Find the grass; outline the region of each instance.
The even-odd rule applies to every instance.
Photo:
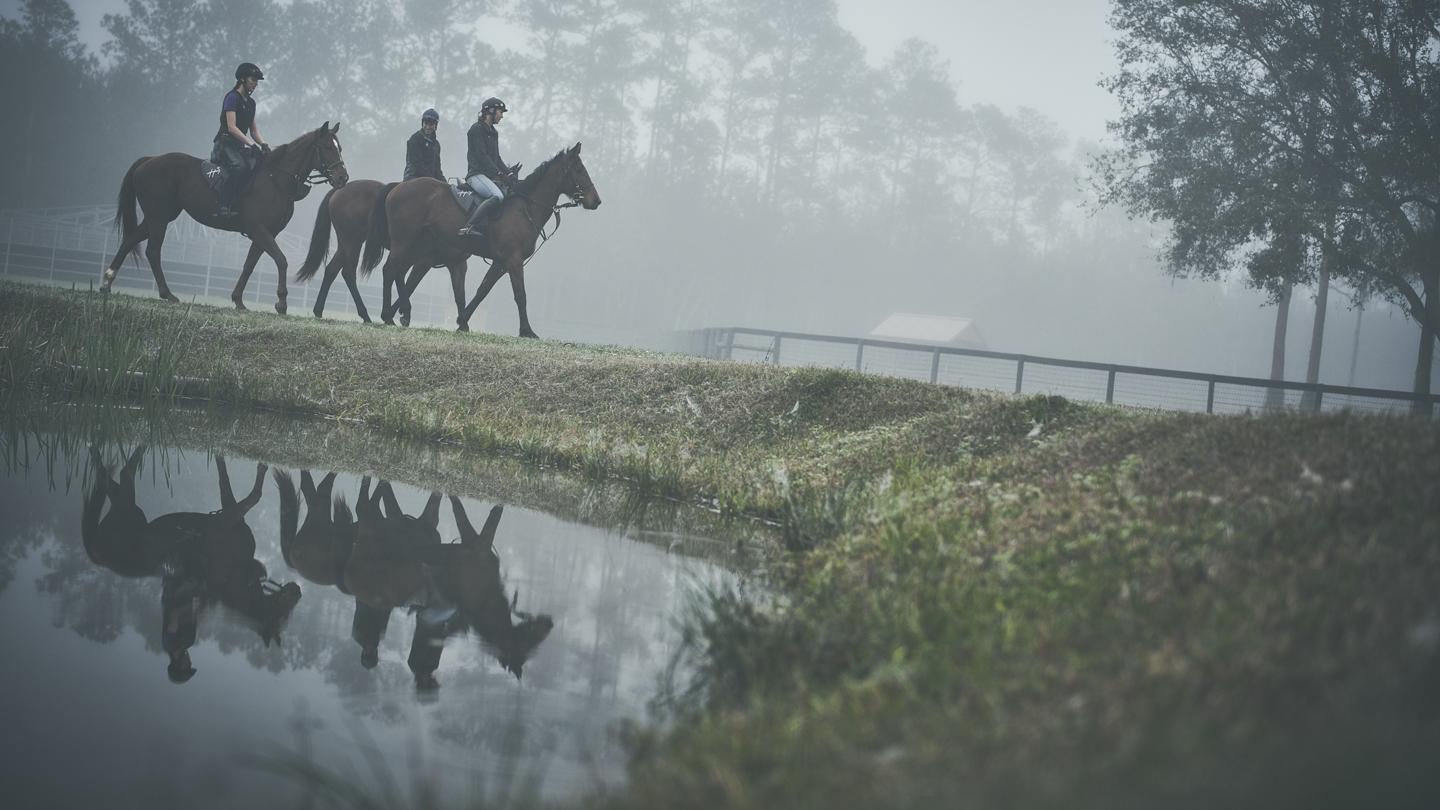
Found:
[[[129,301],[129,328],[160,335],[184,318],[186,337],[174,374],[207,378],[215,396],[234,402],[353,420],[380,430],[627,480],[634,488],[776,520],[789,550],[776,564],[784,594],[764,603],[721,593],[689,630],[699,675],[693,691],[670,697],[671,723],[635,733],[631,784],[611,803],[626,807],[989,806],[1437,806],[1440,782],[1431,765],[1440,740],[1440,432],[1433,422],[1346,414],[1218,417],[1126,411],[1046,397],[1008,397],[829,370],[768,368],[612,349],[315,322]],[[0,341],[16,346],[18,312],[55,322],[71,316],[88,296],[0,286]]]

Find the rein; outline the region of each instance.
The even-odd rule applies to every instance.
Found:
[[[286,168],[282,169],[283,173],[290,177],[293,185],[297,187],[301,185],[312,186],[323,184],[331,181],[331,173],[338,166],[343,165],[343,159],[338,159],[332,163],[324,164],[319,169],[307,168],[304,174]],[[320,144],[317,137],[312,144],[310,157],[303,165],[307,167],[312,167],[318,162],[320,153]]]

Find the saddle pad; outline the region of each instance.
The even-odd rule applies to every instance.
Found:
[[[221,192],[227,174],[221,166],[208,160],[202,160],[200,168],[210,190],[218,197]]]
[[[481,200],[477,194],[467,188],[463,188],[455,184],[447,184],[456,202],[467,216],[478,206]]]

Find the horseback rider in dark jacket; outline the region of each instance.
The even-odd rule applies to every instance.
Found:
[[[478,119],[469,129],[467,135],[467,183],[484,201],[471,215],[466,225],[459,232],[460,236],[480,235],[479,224],[504,198],[503,186],[508,188],[513,180],[510,170],[498,153],[498,132],[496,128],[507,111],[506,105],[499,98],[491,97],[484,102]]]
[[[253,63],[246,62],[238,66],[235,72],[236,84],[223,99],[219,130],[214,139],[211,161],[225,169],[227,173],[222,195],[220,215],[231,215],[239,191],[258,162],[261,151],[269,152],[270,148],[259,131],[256,121],[256,104],[252,95],[265,74]]]
[[[445,177],[441,168],[440,147],[436,136],[439,120],[438,112],[432,108],[425,111],[422,115],[420,129],[409,137],[407,143],[406,160],[403,177],[406,181],[420,177],[429,177],[444,182]]]

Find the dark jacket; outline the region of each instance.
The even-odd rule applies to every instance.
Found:
[[[403,180],[409,180],[419,177],[431,177],[444,182],[445,177],[441,168],[440,153],[440,146],[436,138],[427,138],[422,130],[418,130],[407,140],[407,149]]]
[[[467,157],[468,167],[466,177],[482,174],[497,182],[508,173],[508,168],[498,152],[498,132],[493,125],[478,121],[469,128],[467,135],[468,145]]]

